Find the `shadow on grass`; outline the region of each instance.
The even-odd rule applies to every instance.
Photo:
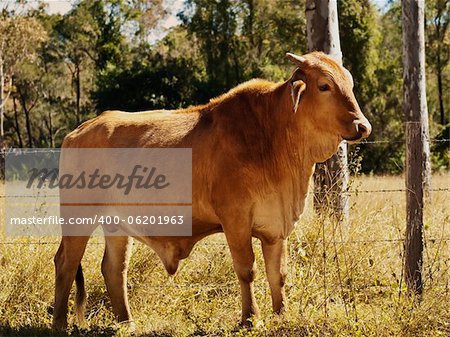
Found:
[[[33,337],[98,337],[111,337],[116,336],[117,330],[112,328],[104,327],[92,327],[88,329],[82,329],[74,328],[67,332],[57,332],[45,326],[41,327],[32,326],[12,327],[0,325],[0,337],[26,336]],[[149,332],[141,334],[134,334],[133,337],[172,337],[172,335],[164,332]]]
[[[67,332],[57,332],[45,326],[40,327],[32,326],[27,326],[12,328],[12,327],[0,325],[0,337],[14,337],[16,336],[43,337],[110,337],[117,336],[117,330],[109,327],[98,327],[94,326],[89,329],[79,329],[76,327]],[[287,328],[283,329],[278,329],[272,332],[268,331],[263,334],[266,337],[298,337],[309,336],[308,331],[303,328]],[[131,335],[134,337],[174,337],[171,333],[155,331]],[[202,330],[199,330],[190,335],[190,337],[199,337],[201,336],[216,337],[224,336],[224,332],[208,333]],[[242,329],[233,330],[232,334],[238,333],[242,335]],[[251,329],[247,331],[250,333]]]

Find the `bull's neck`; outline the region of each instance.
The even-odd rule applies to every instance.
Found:
[[[280,184],[291,191],[293,196],[300,201],[306,195],[308,188],[310,179],[314,170],[315,160],[312,155],[314,152],[314,145],[310,142],[314,139],[301,127],[297,121],[298,117],[294,114],[290,92],[289,84],[287,82],[276,85],[272,92],[268,93],[261,98],[260,103],[266,107],[270,127],[274,128],[271,133],[272,135],[272,152],[270,156],[270,164],[272,172],[275,172],[274,179]]]
[[[337,150],[340,141],[339,137],[331,134],[327,134],[317,128],[312,121],[310,116],[315,113],[314,108],[306,105],[301,100],[298,111],[294,112],[289,81],[287,81],[278,85],[274,92],[277,98],[276,100],[271,100],[278,103],[278,108],[275,105],[271,108],[274,110],[278,109],[278,114],[282,121],[277,124],[281,126],[281,133],[287,133],[291,149],[296,149],[301,156],[304,164],[308,167],[312,167],[316,163],[324,161],[333,155]]]
[[[316,138],[306,123],[301,121],[302,117],[298,112],[294,112],[290,89],[288,81],[278,85],[275,89],[272,94],[270,107],[271,113],[274,119],[273,124],[276,128],[274,142],[278,144],[274,148],[278,156],[287,157],[297,164],[300,169],[311,169],[314,165],[316,161],[315,155],[317,148],[315,141]]]

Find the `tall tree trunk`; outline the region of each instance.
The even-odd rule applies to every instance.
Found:
[[[440,116],[440,122],[441,126],[446,124],[445,112],[444,108],[443,95],[442,72],[442,68],[440,54],[440,50],[438,50],[437,61],[436,69],[437,71],[438,92],[438,97]]]
[[[317,164],[314,176],[314,181],[315,185],[314,190],[315,197],[314,202],[315,209],[321,213],[332,214],[338,219],[346,222],[348,218],[349,207],[347,190],[348,186],[347,151],[347,145],[344,141],[340,145],[336,154],[325,162]],[[338,63],[342,64],[342,56],[339,37],[338,22],[337,4],[335,0],[306,0],[306,7],[307,28],[308,42],[308,49],[311,51],[316,50],[323,51],[335,59]]]
[[[253,49],[254,47],[253,27],[254,23],[254,0],[248,0],[247,2],[249,11],[248,20],[248,30],[250,41],[251,48]]]
[[[27,110],[26,105],[24,105],[22,106],[25,114],[26,122],[26,126],[28,141],[28,146],[29,148],[33,148],[33,141],[31,129],[31,123],[28,108]]]
[[[50,147],[53,148],[55,147],[54,141],[53,124],[51,110],[49,109],[48,119],[49,121],[48,125],[49,135],[50,143]]]
[[[428,115],[426,97],[425,62],[424,13],[424,1],[420,0],[402,1],[403,49],[403,90],[404,98],[403,107],[406,120],[406,186],[407,208],[405,250],[405,280],[410,293],[421,294],[423,289],[422,278],[423,230],[423,204],[424,195],[430,185],[430,159],[428,125]]]
[[[14,111],[15,127],[18,139],[20,149],[21,148],[23,148],[23,142],[20,130],[20,126],[18,116],[17,106],[15,97],[13,97],[13,107]]]
[[[75,77],[76,93],[76,119],[77,125],[79,125],[81,120],[80,102],[81,98],[81,80],[80,75],[81,77],[80,65],[78,64],[76,64],[76,73]]]
[[[20,100],[25,116],[26,127],[28,142],[28,146],[29,148],[33,148],[33,139],[31,129],[30,111],[27,107],[27,100],[25,96],[21,91],[22,90],[18,89]]]
[[[234,43],[233,41],[232,50],[233,62],[235,75],[235,79],[236,83],[240,83],[241,81],[240,70],[239,57],[237,53],[237,43]]]

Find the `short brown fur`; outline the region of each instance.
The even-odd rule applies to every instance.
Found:
[[[278,84],[262,80],[253,80],[242,84],[204,105],[173,111],[162,110],[137,113],[110,111],[84,123],[65,137],[63,148],[140,148],[165,147],[192,148],[192,196],[193,220],[192,237],[135,237],[151,247],[157,252],[170,275],[175,273],[181,260],[188,256],[196,242],[210,234],[224,232],[232,255],[234,267],[241,287],[242,301],[242,320],[245,324],[252,315],[259,315],[253,291],[253,281],[256,270],[251,238],[256,237],[261,239],[274,312],[282,312],[284,305],[284,280],[286,272],[286,240],[303,210],[309,182],[315,163],[325,160],[332,155],[343,138],[356,141],[368,136],[371,127],[361,112],[352,92],[352,86],[342,67],[323,53],[314,53],[303,56],[306,61],[295,61],[302,79],[302,85],[295,84],[296,77]],[[106,250],[102,268],[112,301],[114,313],[120,321],[132,322],[127,298],[126,276],[129,254],[129,239],[106,237]],[[55,259],[56,277],[54,327],[61,328],[67,327],[67,298],[89,237],[64,237]],[[293,111],[293,101],[297,96],[301,97],[297,111]],[[318,88],[324,83],[329,84],[330,90],[322,93]]]

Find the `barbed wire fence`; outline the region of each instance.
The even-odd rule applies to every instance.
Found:
[[[388,289],[398,292],[399,298],[405,290],[403,282],[403,264],[398,278],[398,282],[390,284],[385,283],[359,284],[344,284],[343,279],[345,275],[341,275],[343,267],[347,273],[353,273],[353,268],[349,262],[350,258],[345,250],[341,251],[338,247],[344,245],[358,245],[379,244],[396,245],[401,253],[401,259],[404,260],[404,245],[405,239],[402,234],[395,238],[355,239],[346,239],[342,234],[342,228],[333,228],[332,238],[325,238],[325,220],[323,220],[323,227],[316,229],[320,232],[316,239],[300,238],[297,243],[304,245],[314,246],[312,252],[323,257],[323,284],[310,285],[316,287],[318,291],[323,291],[323,301],[321,305],[324,309],[324,315],[328,318],[327,304],[330,297],[330,285],[326,279],[329,271],[325,269],[330,255],[334,257],[332,259],[338,273],[338,289],[333,289],[340,293],[343,300],[347,318],[352,317],[357,317],[356,303],[349,303],[356,298],[357,293],[369,288],[380,289]],[[238,284],[235,279],[228,282],[204,283],[200,282],[188,283],[177,283],[171,282],[159,284],[139,284],[135,283],[129,288],[154,290],[167,289],[196,289],[200,291],[223,289],[229,288],[238,289]],[[56,246],[60,244],[60,240],[34,240],[12,239],[0,240],[0,244],[6,247],[29,246]],[[358,189],[351,185],[345,193],[356,198],[363,194],[384,194],[407,193],[407,188]],[[427,252],[430,245],[448,245],[450,237],[443,232],[442,236],[424,237],[425,251]],[[429,282],[425,282],[425,286],[430,288],[448,293],[450,289],[450,279],[438,281],[434,280],[430,281],[433,277],[428,275]],[[357,155],[361,146],[394,143],[405,143],[402,141],[376,140],[361,142],[354,151]],[[197,249],[212,247],[218,247],[226,249],[227,245],[225,240],[218,242],[200,242],[196,245]],[[450,186],[430,188],[431,193],[449,193],[450,198]],[[293,289],[302,290],[303,285],[296,284],[295,279],[286,285],[288,291]],[[3,193],[0,197],[0,203],[7,198],[29,198],[30,196],[23,195],[5,196]],[[449,144],[450,152],[450,139],[431,139],[429,142]],[[295,260],[299,253],[294,248],[290,248],[289,256],[291,260]],[[104,245],[104,241],[92,240],[87,245],[98,246]],[[105,285],[95,283],[87,286],[105,289]],[[435,263],[439,256],[437,255],[429,259],[431,264]],[[256,285],[255,289],[268,289],[267,285]],[[60,196],[55,194],[46,196],[56,198]],[[350,293],[350,298],[346,298],[343,293]],[[312,268],[312,262],[305,268]],[[29,150],[39,152],[44,149]],[[9,150],[5,150],[3,154],[7,154]],[[311,190],[310,195],[315,194]]]

